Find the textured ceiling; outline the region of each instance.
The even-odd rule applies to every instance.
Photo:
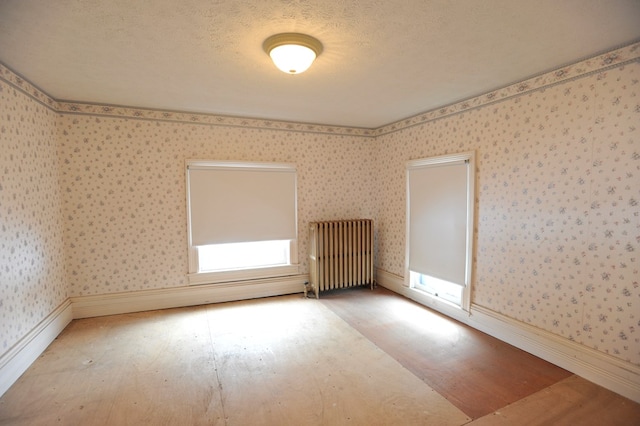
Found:
[[[487,92],[640,39],[640,0],[368,0],[333,0],[313,1],[291,0],[0,0],[0,61],[56,99],[334,125],[373,128]],[[277,70],[260,46],[265,38],[278,32],[303,32],[317,37],[324,45],[324,51],[307,73],[291,76]]]

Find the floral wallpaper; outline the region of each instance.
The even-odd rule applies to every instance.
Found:
[[[376,226],[376,267],[397,275],[404,275],[405,191],[405,161],[475,149],[477,156],[475,255],[473,303],[640,366],[639,306],[640,176],[640,43],[556,70],[473,99],[421,114],[378,129],[355,129],[54,101],[0,64],[0,298],[0,354],[5,352],[68,297],[187,286],[185,159],[208,159],[296,163],[298,168],[299,252],[302,273],[308,272],[306,228],[308,221],[373,216]]]
[[[58,168],[56,126],[57,115],[50,107],[20,90],[0,77],[0,315],[0,355],[5,353],[41,321],[68,298],[63,251],[63,230]]]
[[[404,164],[411,159],[475,150],[477,158],[475,257],[472,302],[515,319],[640,366],[640,65],[636,46],[627,50],[629,57],[613,56],[621,60],[631,58],[621,65],[611,67],[603,58],[601,69],[558,84],[536,86],[529,82],[524,93],[474,108],[458,109],[440,118],[413,120],[406,127],[378,137],[378,252],[377,267],[400,276],[404,276],[405,196]]]
[[[375,198],[374,143],[371,138],[264,128],[239,128],[223,125],[198,124],[150,119],[137,119],[65,114],[60,119],[60,146],[63,165],[61,183],[64,196],[65,238],[66,261],[69,272],[70,292],[72,296],[172,287],[187,285],[187,240],[185,196],[185,159],[205,159],[295,163],[298,170],[298,203],[299,257],[302,273],[308,273],[308,244],[307,225],[309,221],[362,217],[370,218],[374,216]]]

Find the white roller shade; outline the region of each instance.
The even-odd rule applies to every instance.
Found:
[[[468,172],[468,165],[464,160],[459,162],[407,168],[409,207],[409,269],[417,272],[464,286],[467,262],[466,255],[467,233],[467,212],[468,196],[467,192]]]
[[[278,240],[291,240],[296,238],[297,217],[296,200],[296,174],[295,167],[291,165],[251,163],[225,163],[187,162],[187,176],[191,246],[240,242]]]

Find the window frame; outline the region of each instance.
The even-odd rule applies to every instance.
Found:
[[[187,223],[188,282],[191,285],[225,283],[266,278],[272,278],[295,275],[299,274],[298,249],[297,204],[297,184],[295,186],[294,199],[296,203],[295,224],[296,238],[290,240],[289,255],[290,253],[289,264],[283,265],[274,265],[252,268],[199,272],[199,259],[197,247],[192,244],[191,207],[191,198],[189,178],[189,167],[194,166],[200,168],[210,167],[214,169],[227,168],[231,170],[258,170],[263,169],[279,170],[293,172],[297,183],[297,170],[295,165],[287,163],[274,163],[204,160],[185,160]]]
[[[473,251],[475,200],[475,151],[470,151],[457,154],[445,155],[407,161],[406,166],[406,208],[405,269],[404,285],[414,291],[419,291],[430,299],[443,301],[459,309],[469,312],[471,303],[471,290],[473,266]],[[411,285],[410,272],[410,253],[411,231],[410,203],[411,199],[410,182],[410,171],[428,167],[453,165],[462,161],[467,163],[466,205],[467,210],[465,252],[465,276],[460,306],[438,297]]]

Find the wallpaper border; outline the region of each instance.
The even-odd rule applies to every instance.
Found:
[[[374,130],[374,136],[379,136],[392,133],[442,118],[448,117],[533,92],[542,90],[587,76],[623,66],[636,62],[640,62],[640,42],[635,42],[620,48],[613,49],[604,53],[534,76],[513,84],[439,108],[427,111],[380,127]]]
[[[49,108],[57,113],[146,120],[242,128],[277,130],[294,132],[328,134],[346,136],[374,137],[374,129],[342,126],[337,126],[298,122],[212,114],[126,106],[62,100],[56,100],[27,79],[0,61],[0,79],[37,102]]]
[[[352,136],[368,137],[373,138],[395,132],[435,120],[472,110],[484,106],[550,87],[586,76],[640,61],[640,40],[630,44],[556,69],[468,99],[422,113],[375,128],[364,128],[336,126],[288,121],[188,112],[60,100],[56,100],[23,77],[0,62],[0,78],[33,99],[59,113],[160,121],[231,127]]]
[[[229,127],[311,133],[328,134],[350,136],[374,137],[374,129],[325,125],[308,123],[254,118],[168,110],[130,107],[124,106],[66,101],[58,101],[58,112],[66,114],[72,114],[135,119],[170,122],[209,125]]]
[[[55,112],[58,112],[58,105],[57,101],[47,94],[41,89],[34,85],[30,81],[0,62],[0,80],[4,81],[11,86],[20,91],[32,99]]]

